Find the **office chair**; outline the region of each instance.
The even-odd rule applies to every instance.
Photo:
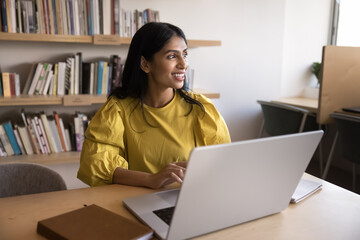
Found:
[[[41,165],[30,163],[9,163],[7,164],[0,164],[0,197],[7,197],[21,195],[38,193],[54,191],[63,190],[67,190],[66,185],[62,177],[58,173],[53,170]]]
[[[258,136],[261,137],[265,129],[267,134],[271,136],[275,136],[295,133],[307,131],[316,130],[320,128],[316,122],[316,116],[308,110],[290,105],[279,103],[274,102],[270,102],[258,100],[257,103],[259,103],[261,106],[263,114],[263,120],[260,131]]]
[[[352,189],[355,193],[356,187],[356,164],[360,164],[360,117],[352,115],[340,113],[334,113],[329,116],[334,118],[337,130],[329,155],[324,172],[322,178],[326,179],[333,157],[334,150],[337,143],[340,145],[341,154],[343,158],[351,162],[352,162]]]
[[[274,136],[297,133],[316,130],[321,129],[321,125],[318,125],[316,121],[316,114],[313,113],[305,109],[286,104],[258,100],[257,102],[261,105],[263,116],[263,120],[258,137],[262,137],[264,130],[269,136]],[[323,167],[322,146],[320,142],[318,152],[319,165],[320,177],[323,172]]]

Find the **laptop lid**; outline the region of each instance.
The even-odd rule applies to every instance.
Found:
[[[215,145],[195,148],[191,153],[185,177],[178,196],[176,198],[176,190],[166,191],[165,195],[171,196],[169,202],[163,192],[135,197],[130,199],[124,199],[124,204],[139,218],[153,228],[159,237],[171,239],[185,239],[211,232],[280,212],[288,206],[292,195],[316,148],[323,134],[323,131],[310,132],[244,141],[227,144]],[[152,211],[173,205],[176,201],[176,205],[169,229],[164,227]],[[157,225],[161,225],[161,229],[157,230]]]

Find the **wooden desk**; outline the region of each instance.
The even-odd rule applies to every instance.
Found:
[[[290,204],[288,208],[277,214],[232,227],[206,235],[201,236],[197,239],[304,239],[360,239],[360,196],[337,186],[304,173],[304,178],[315,179],[323,184],[323,189],[310,197],[297,204]],[[118,185],[109,185],[107,186],[63,191],[5,198],[0,199],[0,239],[43,239],[36,231],[37,221],[79,208],[86,204],[96,204],[131,219],[135,219],[122,205],[122,198],[153,192],[155,190]],[[266,195],[263,200],[266,201]]]
[[[297,97],[288,97],[286,98],[281,98],[277,100],[273,100],[273,102],[283,103],[306,109],[312,112],[317,113],[318,111],[318,99],[311,98]]]

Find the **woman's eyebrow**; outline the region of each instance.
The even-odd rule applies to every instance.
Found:
[[[165,54],[170,53],[168,52],[172,52],[177,53],[181,51],[177,50],[174,50],[170,49],[166,51]],[[182,51],[183,52],[184,52],[188,50],[187,48]]]

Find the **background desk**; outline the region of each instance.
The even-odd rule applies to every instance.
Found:
[[[298,204],[290,204],[288,208],[280,213],[264,218],[242,224],[223,230],[199,237],[198,239],[309,239],[360,239],[360,196],[344,189],[304,173],[304,178],[313,179],[323,183],[323,189]],[[155,190],[119,185],[109,185],[107,186],[63,191],[5,198],[0,199],[0,239],[43,239],[36,231],[37,221],[79,208],[86,204],[96,204],[131,219],[135,219],[122,205],[122,198],[153,192]],[[266,195],[263,200],[266,201]]]
[[[283,103],[306,109],[312,112],[317,113],[318,109],[318,99],[301,97],[289,97],[285,98],[282,98],[277,100],[273,100],[273,102]]]

